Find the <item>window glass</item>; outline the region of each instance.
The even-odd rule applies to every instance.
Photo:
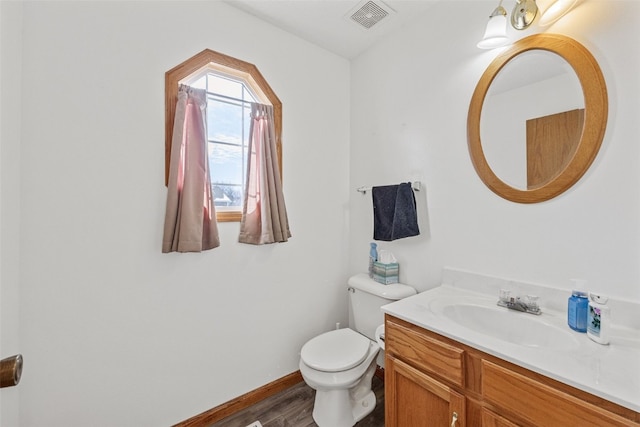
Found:
[[[209,141],[221,142],[237,144],[241,144],[243,140],[243,125],[245,120],[244,113],[245,108],[239,103],[222,100],[209,96],[207,106],[207,131]]]
[[[212,189],[214,196],[214,200],[216,207],[235,207],[237,208],[242,206],[244,174],[244,154],[241,146],[234,146],[232,145],[209,143],[209,160]]]
[[[208,91],[216,93],[223,96],[239,99],[243,99],[243,83],[230,79],[211,73],[207,74],[208,86]]]
[[[209,165],[214,203],[221,210],[241,210],[243,202],[246,158],[250,125],[250,102],[256,102],[244,83],[208,71],[206,74],[185,82],[193,87],[206,88],[207,92],[207,126]]]

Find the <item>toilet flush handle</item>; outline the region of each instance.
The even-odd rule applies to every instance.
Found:
[[[355,293],[355,288],[351,287],[349,287],[347,288],[348,292],[353,293]]]

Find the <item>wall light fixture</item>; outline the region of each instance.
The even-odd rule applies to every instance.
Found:
[[[507,27],[507,13],[502,4],[502,0],[500,0],[499,4],[489,17],[489,21],[487,25],[483,39],[477,44],[477,47],[483,49],[491,49],[506,45],[508,40],[506,33]]]
[[[538,5],[541,15],[538,25],[543,26],[547,26],[553,23],[562,17],[570,10],[571,10],[578,0],[537,0]]]
[[[534,21],[539,12],[541,16],[539,21],[539,25],[544,26],[549,25],[557,20],[568,12],[575,4],[579,0],[536,0],[516,0],[516,3],[512,11],[510,20],[512,27],[518,30],[523,30],[529,27]],[[508,43],[507,32],[507,12],[502,5],[502,0],[500,0],[498,5],[490,15],[483,39],[476,45],[483,49],[491,49],[503,46]]]

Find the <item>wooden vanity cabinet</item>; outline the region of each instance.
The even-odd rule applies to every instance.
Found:
[[[385,337],[385,426],[392,427],[466,426],[466,404],[463,392],[465,383],[464,366],[464,350],[427,335],[424,330],[388,316],[386,320]]]
[[[394,317],[386,314],[385,326],[385,427],[427,427],[434,426],[479,427],[526,427],[555,426],[640,427],[640,413],[631,410],[546,377]]]
[[[464,425],[465,397],[454,389],[396,358],[390,357],[385,360],[385,426],[435,426]],[[391,396],[387,394],[387,390],[392,390]]]

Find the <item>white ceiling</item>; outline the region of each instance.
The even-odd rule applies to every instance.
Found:
[[[231,5],[343,57],[353,59],[377,42],[409,22],[419,18],[435,3],[442,0],[371,0],[379,5],[394,10],[389,15],[368,29],[351,19],[350,16],[369,0],[226,0],[227,4]]]

